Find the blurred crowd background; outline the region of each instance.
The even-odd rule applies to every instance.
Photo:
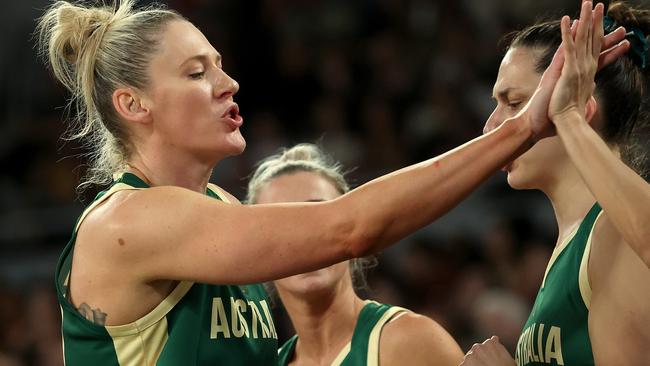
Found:
[[[225,160],[214,172],[213,180],[243,200],[248,176],[253,170],[255,162],[285,146],[301,142],[318,142],[350,170],[348,176],[355,186],[389,171],[437,155],[481,134],[483,124],[495,105],[490,95],[504,47],[501,36],[538,20],[575,14],[581,0],[427,0],[169,0],[168,4],[196,24],[224,57],[224,67],[242,86],[236,98],[245,120],[243,130],[249,146],[242,156]],[[66,92],[56,84],[36,54],[31,33],[48,0],[0,2],[0,251],[0,365],[61,365],[60,315],[55,296],[53,273],[59,253],[68,241],[75,219],[98,190],[77,193],[76,187],[84,171],[83,149],[78,143],[61,140]],[[502,173],[497,173],[468,199],[446,216],[378,256],[379,265],[371,270],[365,296],[427,314],[445,326],[464,349],[494,334],[512,351],[538,289],[557,234],[551,208],[541,193],[510,190]],[[276,322],[282,343],[292,331],[281,307],[276,309]]]

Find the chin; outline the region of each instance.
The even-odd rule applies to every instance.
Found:
[[[517,178],[515,174],[513,174],[509,172],[507,178],[508,185],[512,188],[518,190],[522,190],[529,189],[529,187],[520,179]]]
[[[233,154],[231,155],[238,155],[244,152],[247,145],[246,141],[239,131],[238,129],[238,133],[237,136],[234,136],[234,141],[232,141],[233,147]]]
[[[530,172],[525,172],[520,169],[516,169],[508,172],[507,181],[510,187],[517,190],[530,190],[539,189],[539,176],[533,176],[525,173],[532,173]]]
[[[336,286],[340,279],[335,272],[333,272],[331,267],[327,267],[316,271],[295,275],[288,278],[276,281],[276,286],[282,286],[288,291],[306,296],[319,294],[332,291]]]
[[[239,133],[238,136],[232,136],[228,141],[228,145],[225,151],[227,156],[236,156],[241,154],[244,152],[247,145],[246,140]]]

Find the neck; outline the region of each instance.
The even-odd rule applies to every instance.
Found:
[[[128,171],[138,176],[151,186],[176,186],[186,188],[201,193],[206,191],[207,184],[211,176],[214,165],[199,162],[182,154],[149,154],[135,153],[128,163],[129,167]]]
[[[573,232],[596,201],[593,195],[580,176],[577,170],[572,165],[562,170],[562,178],[549,183],[547,187],[543,188],[542,190],[550,200],[555,214],[559,232],[558,244],[562,242],[565,238]]]
[[[317,294],[299,295],[278,290],[284,305],[290,317],[299,339],[295,351],[295,358],[305,361],[310,364],[330,364],[345,345],[352,337],[358,316],[365,303],[354,292],[348,275],[333,288]]]

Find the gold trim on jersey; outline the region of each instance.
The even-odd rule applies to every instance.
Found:
[[[106,326],[107,330],[112,339],[115,352],[120,366],[155,365],[168,339],[168,325],[167,320],[163,315],[162,319],[145,329],[136,329],[136,333],[125,336],[116,335]]]
[[[124,190],[140,190],[144,188],[133,187],[127,184],[121,182],[115,184],[108,190],[106,192],[103,196],[92,203],[86,208],[80,217],[75,228],[75,232],[77,232],[81,224],[88,214],[95,208],[100,204],[107,200],[111,196],[115,193]]]
[[[218,186],[212,183],[208,183],[207,187],[215,193],[223,202],[227,203],[231,203],[229,199],[227,197]]]
[[[382,329],[386,324],[396,318],[401,314],[408,312],[409,310],[401,307],[393,306],[385,312],[373,327],[368,339],[368,346],[367,365],[378,366],[379,352],[379,340]],[[340,366],[350,352],[351,350],[351,340],[346,343],[334,360],[332,361],[331,366]],[[375,301],[366,299],[365,304],[374,303],[380,305]]]
[[[380,336],[383,328],[392,318],[398,314],[408,311],[407,309],[399,307],[393,306],[385,312],[382,316],[377,322],[373,328],[371,332],[368,340],[368,344],[367,365],[372,366],[379,366],[379,350]]]
[[[136,321],[122,325],[105,326],[106,329],[113,338],[118,337],[125,337],[137,334],[154,325],[161,320],[164,319],[167,314],[187,293],[195,283],[190,281],[181,281],[166,298],[151,311]]]
[[[61,332],[61,345],[63,353],[62,352],[63,358],[63,365],[65,366],[66,362],[65,361],[65,354],[66,356],[65,349],[65,342],[63,332]],[[64,315],[64,311],[62,306],[59,303],[59,308],[61,312],[61,319],[63,320]],[[63,321],[62,322],[63,324]]]
[[[549,272],[555,262],[559,256],[564,250],[568,245],[570,241],[574,238],[577,233],[579,229],[580,225],[577,225],[575,229],[565,239],[560,245],[555,247],[553,251],[552,255],[548,263],[544,274],[543,281],[540,288],[544,288],[546,279]]]
[[[339,366],[343,362],[345,358],[349,353],[351,349],[351,341],[349,341],[341,350],[335,359],[332,361],[331,366]]]
[[[579,287],[580,293],[587,310],[590,310],[590,306],[592,291],[590,284],[589,277],[589,262],[593,233],[597,223],[604,211],[602,209],[594,221],[594,222],[588,237],[581,261],[579,272]]]

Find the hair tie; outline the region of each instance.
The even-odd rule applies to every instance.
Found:
[[[649,46],[644,33],[641,29],[633,26],[625,26],[626,31],[625,37],[630,43],[631,48],[628,54],[632,59],[641,69],[645,69],[650,61],[648,52]],[[618,25],[612,18],[605,16],[603,20],[605,34],[609,34],[617,29]]]

